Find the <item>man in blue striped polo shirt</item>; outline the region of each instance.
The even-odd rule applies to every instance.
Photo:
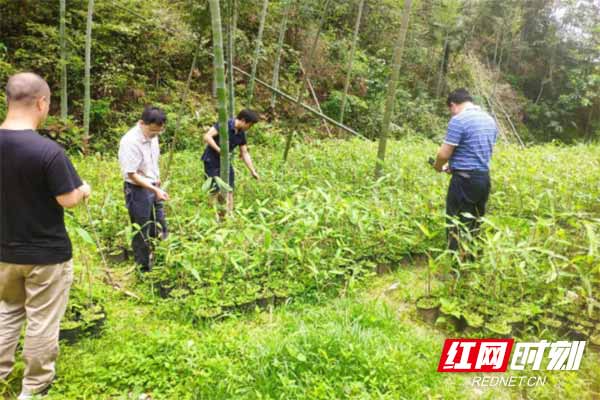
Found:
[[[452,115],[444,142],[437,153],[437,157],[433,166],[439,172],[446,172],[452,174],[446,201],[446,212],[448,220],[447,238],[449,250],[459,250],[460,237],[468,231],[471,237],[475,236],[479,229],[480,219],[484,214],[491,187],[489,171],[489,165],[493,150],[496,141],[498,130],[495,120],[486,112],[479,107],[473,104],[473,99],[466,89],[461,88],[450,93],[447,100],[447,105]]]

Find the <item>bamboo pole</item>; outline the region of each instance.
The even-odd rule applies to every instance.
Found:
[[[314,69],[314,55],[317,47],[321,32],[325,22],[326,16],[331,0],[326,0],[321,16],[317,30],[312,45],[308,54],[308,68],[306,76],[310,80],[310,74]],[[298,102],[303,102],[303,97],[305,92],[301,90],[298,96]]]
[[[287,30],[287,26],[292,0],[285,0],[285,5],[283,13],[283,18],[280,27],[278,43],[276,53],[276,58],[273,73],[272,81],[272,85],[275,89],[279,87],[279,74],[280,70],[281,54],[285,38],[285,34]],[[271,110],[274,110],[276,102],[276,93],[273,93],[271,100]]]
[[[286,142],[283,157],[283,161],[284,163],[287,161],[289,153],[290,147],[291,149],[291,144],[295,131],[291,130],[290,130],[286,139]]]
[[[327,12],[331,2],[331,0],[326,0],[323,9],[316,34],[315,35],[309,54],[309,73],[314,69],[314,54],[316,50],[322,29],[324,25],[326,17]]]
[[[339,123],[339,122],[326,115],[319,112],[313,108],[303,103],[298,102],[298,98],[294,98],[294,97],[286,93],[274,88],[269,84],[257,78],[254,80],[259,84],[268,89],[277,93],[281,97],[289,101],[294,103],[313,114],[325,120],[331,124],[345,131],[363,139],[368,139],[362,135],[351,128]],[[238,72],[247,77],[251,77],[251,74],[243,70],[238,67],[234,66],[234,69]]]
[[[310,74],[314,69],[314,55],[317,47],[321,32],[323,28],[325,21],[327,12],[331,3],[331,0],[326,0],[322,11],[317,30],[312,45],[308,54],[308,68],[306,71],[302,71],[304,75],[307,85],[309,85],[309,91],[312,84],[310,78]],[[298,94],[297,103],[303,103],[305,92],[301,89]],[[330,136],[331,136],[331,131],[326,121],[323,121],[324,125]],[[320,109],[320,105],[318,103],[318,99],[316,99],[316,95],[314,95],[317,105],[319,113],[323,114]],[[302,65],[300,62],[300,66],[302,69]]]
[[[178,138],[178,133],[180,129],[183,112],[185,105],[187,102],[189,91],[191,84],[193,73],[196,67],[197,60],[200,50],[200,46],[198,46],[193,58],[192,62],[185,87],[183,93],[181,97],[181,101],[179,107],[175,128],[172,141],[169,147],[169,154],[167,162],[164,176],[163,181],[166,182],[170,174],[174,153]]]
[[[309,91],[312,96],[314,102],[318,112],[323,114],[319,101],[311,81],[306,72],[303,66],[301,61],[299,61],[299,65],[301,73],[303,74],[304,80]],[[323,124],[329,136],[333,135],[326,120],[323,120]]]
[[[381,178],[385,157],[387,139],[396,99],[396,93],[403,53],[407,30],[408,30],[409,18],[412,4],[412,0],[405,0],[403,9],[403,13],[400,31],[394,52],[392,71],[390,81],[388,84],[386,103],[384,112],[382,128],[381,130],[377,156],[378,158],[375,169],[375,175],[376,179]]]
[[[89,151],[90,129],[90,113],[91,99],[90,80],[91,60],[92,30],[94,6],[94,0],[88,0],[88,8],[86,28],[85,51],[85,63],[84,86],[84,113],[83,117],[84,123],[83,151],[86,155]]]
[[[60,112],[62,121],[66,121],[68,117],[68,103],[67,80],[67,59],[66,36],[66,0],[60,0],[60,24],[59,28],[60,44],[61,81],[61,88],[60,97],[61,103]]]
[[[227,93],[225,85],[225,73],[223,49],[222,30],[221,18],[219,0],[209,0],[212,24],[215,80],[216,85],[219,121],[219,146],[221,150],[220,155],[220,176],[223,181],[229,183],[229,136],[227,110]]]
[[[228,38],[228,74],[229,108],[229,117],[232,118],[235,116],[235,80],[233,66],[235,62],[235,38],[237,27],[237,0],[228,0],[229,10],[229,22],[227,30]]]
[[[341,102],[340,116],[339,119],[340,123],[344,123],[344,118],[345,110],[350,83],[352,75],[352,69],[354,61],[357,43],[358,41],[361,22],[363,12],[365,3],[365,0],[360,0],[359,8],[357,17],[355,25],[353,41],[349,55],[345,84]]]
[[[440,97],[442,92],[443,81],[444,75],[444,67],[446,60],[446,54],[449,43],[449,38],[450,28],[446,27],[445,37],[442,52],[441,59],[438,72],[438,79],[435,94],[436,99]]]
[[[260,18],[259,28],[258,35],[256,41],[256,45],[250,80],[248,83],[248,87],[247,106],[251,107],[254,94],[254,89],[257,70],[262,44],[262,40],[266,18],[269,4],[269,0],[263,0],[263,6]]]

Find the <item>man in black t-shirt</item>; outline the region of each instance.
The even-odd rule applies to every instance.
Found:
[[[10,77],[6,87],[8,110],[7,117],[0,127],[0,380],[6,379],[12,370],[15,353],[23,323],[27,321],[23,355],[26,364],[20,399],[27,399],[47,390],[55,375],[55,361],[57,357],[60,321],[64,313],[73,276],[71,243],[65,228],[63,208],[72,208],[90,195],[91,188],[81,180],[62,148],[51,140],[40,136],[36,131],[47,116],[50,103],[50,89],[42,78],[32,73],[21,73]]]
[[[221,189],[214,178],[220,176],[219,124],[217,123],[204,135],[204,141],[207,145],[203,154],[202,159],[204,163],[205,173],[207,178],[212,179],[211,190],[211,203],[216,203],[217,201],[222,204],[226,202],[226,211],[230,213],[233,209],[233,191],[227,192],[226,196],[222,196]],[[246,137],[246,133],[253,125],[259,121],[259,117],[257,113],[251,110],[244,109],[236,117],[228,120],[229,150],[231,154],[236,147],[240,147],[240,155],[253,177],[258,180],[259,176],[254,167],[248,149]],[[229,185],[233,190],[235,186],[235,175],[232,163],[230,163],[229,178]],[[223,217],[225,212],[219,211],[219,217]]]

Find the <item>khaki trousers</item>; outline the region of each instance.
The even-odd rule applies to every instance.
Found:
[[[23,392],[34,394],[42,391],[53,381],[55,374],[55,362],[58,355],[58,339],[61,319],[64,315],[73,278],[73,265],[71,260],[64,263],[52,265],[19,265],[0,262],[0,379],[6,379],[11,372],[15,361],[15,353],[23,324],[27,319],[23,353],[25,368],[22,388]]]

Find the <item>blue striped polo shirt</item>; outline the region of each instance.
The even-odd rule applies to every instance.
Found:
[[[493,118],[486,112],[482,110],[479,106],[469,105],[460,113],[451,119],[448,125],[447,134],[444,142],[449,145],[456,146],[454,152],[449,161],[450,168],[457,170],[467,170],[488,171],[494,145],[496,141],[498,130],[497,126]]]

